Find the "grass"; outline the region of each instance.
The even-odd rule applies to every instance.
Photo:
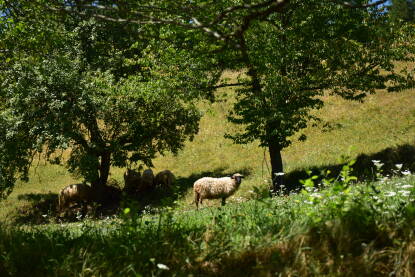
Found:
[[[349,191],[336,192],[330,188],[319,192],[331,195],[319,202],[310,202],[317,192],[247,201],[239,204],[231,204],[223,208],[208,207],[198,211],[175,211],[166,209],[158,215],[146,215],[137,217],[129,213],[116,220],[93,221],[71,224],[19,227],[4,226],[0,231],[0,275],[5,276],[71,276],[75,275],[90,276],[104,275],[141,276],[268,276],[277,272],[281,276],[386,276],[392,274],[399,276],[413,276],[415,269],[413,262],[415,255],[413,224],[415,220],[415,179],[412,176],[375,183],[377,193],[368,186],[355,186]],[[402,194],[403,188],[409,194]]]
[[[413,276],[415,272],[415,250],[413,227],[414,219],[413,196],[402,195],[402,185],[415,185],[414,177],[397,178],[381,183],[362,184],[350,191],[335,192],[331,189],[275,198],[264,198],[270,182],[268,168],[269,160],[266,152],[255,143],[248,145],[236,145],[222,136],[227,132],[235,132],[238,127],[226,122],[226,115],[232,104],[233,90],[223,89],[218,94],[220,101],[214,103],[202,102],[198,105],[204,113],[198,135],[176,156],[169,154],[155,159],[155,172],[169,168],[177,177],[178,196],[156,211],[137,217],[135,211],[113,218],[62,224],[49,219],[48,209],[54,209],[56,194],[63,186],[80,181],[66,173],[65,168],[40,163],[31,170],[29,183],[19,183],[7,200],[0,202],[0,276],[74,276],[120,275],[131,276],[185,276],[189,275],[266,276],[277,273],[283,276],[385,276],[390,274],[398,276]],[[303,130],[309,139],[305,142],[298,142],[293,137],[293,144],[282,152],[288,178],[311,168],[330,168],[343,163],[342,156],[352,159],[363,157],[367,160],[385,157],[390,164],[405,162],[404,168],[415,168],[414,142],[415,132],[415,89],[398,93],[379,92],[369,96],[363,104],[345,101],[335,97],[327,97],[326,106],[316,113],[322,118],[323,124]],[[202,176],[221,176],[236,172],[243,173],[246,177],[237,193],[227,201],[228,205],[221,209],[219,200],[206,201],[200,211],[195,210],[191,188],[193,181]],[[110,177],[122,183],[123,169],[114,168]],[[53,223],[41,225],[20,225],[19,217],[31,222]],[[330,126],[322,131],[324,122]],[[381,192],[373,192],[372,186]],[[40,210],[38,203],[44,204]]]
[[[313,167],[324,168],[338,164],[341,156],[346,156],[350,159],[356,159],[360,154],[373,155],[389,147],[395,147],[407,144],[414,146],[415,140],[415,89],[397,93],[389,93],[381,91],[374,95],[369,95],[364,103],[350,102],[337,97],[327,97],[325,107],[316,113],[324,120],[320,126],[306,128],[304,132],[308,138],[306,142],[300,142],[293,138],[293,144],[282,151],[286,173],[305,170]],[[199,103],[199,107],[204,114],[202,119],[199,133],[192,142],[188,142],[183,150],[176,156],[169,154],[157,158],[154,162],[156,172],[169,168],[178,178],[183,191],[188,191],[179,202],[179,206],[190,208],[193,197],[190,188],[193,180],[200,176],[220,176],[237,172],[245,173],[247,177],[244,181],[240,190],[230,201],[240,198],[247,199],[254,187],[266,188],[270,185],[269,172],[269,160],[268,153],[256,143],[245,145],[234,145],[231,140],[223,138],[224,134],[235,132],[239,127],[225,121],[228,110],[232,108],[233,91],[229,89],[223,89],[217,93],[220,101],[214,103],[206,102]],[[40,163],[36,169],[32,170],[30,182],[26,184],[18,184],[14,191],[6,201],[0,202],[0,218],[5,218],[11,215],[18,208],[22,208],[30,204],[22,195],[27,194],[34,194],[57,193],[63,186],[80,181],[70,176],[64,168]],[[113,168],[110,177],[123,184],[122,176],[124,169]],[[331,127],[322,132],[324,123],[329,123]],[[235,74],[229,73],[228,77],[233,78]],[[217,205],[216,200],[212,204]]]

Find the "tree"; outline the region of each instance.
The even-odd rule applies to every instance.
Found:
[[[8,65],[0,67],[0,97],[2,101],[0,117],[0,192],[3,197],[10,192],[17,178],[27,180],[30,166],[35,154],[42,153],[48,162],[66,165],[69,171],[77,174],[91,184],[96,193],[97,202],[101,200],[111,166],[123,167],[131,163],[138,162],[151,166],[151,160],[159,153],[170,151],[175,153],[182,148],[186,139],[192,139],[197,132],[200,115],[192,100],[198,97],[205,84],[216,83],[217,74],[203,77],[205,70],[197,70],[209,63],[201,63],[165,42],[158,44],[158,37],[163,35],[163,30],[149,26],[143,30],[130,29],[128,24],[117,24],[109,22],[98,22],[85,13],[70,16],[58,14],[44,9],[35,2],[8,2],[0,10],[6,11],[0,26],[2,40],[0,53]],[[201,81],[195,86],[189,81],[193,76]],[[68,156],[62,154],[68,152]]]
[[[93,29],[105,33],[106,24],[121,32],[124,25],[130,26],[146,43],[136,45],[130,41],[116,48],[123,53],[120,57],[121,64],[133,63],[135,71],[123,76],[117,76],[118,68],[105,57],[106,49],[114,49],[114,41],[107,42],[101,38],[100,43],[92,44],[87,40],[92,36],[83,36],[83,41],[95,47],[81,47],[69,52],[82,54],[67,57],[64,63],[79,61],[81,65],[81,80],[93,85],[77,89],[84,92],[88,88],[100,87],[100,91],[110,91],[115,85],[111,78],[118,80],[118,86],[134,87],[144,91],[148,88],[172,92],[171,97],[179,94],[178,102],[182,104],[200,94],[210,95],[211,88],[234,85],[240,86],[237,101],[229,120],[247,127],[243,133],[228,136],[238,143],[247,143],[257,139],[269,149],[272,167],[273,191],[279,191],[283,177],[277,177],[275,173],[283,172],[281,150],[289,145],[294,134],[306,127],[310,120],[317,120],[309,112],[323,106],[320,96],[327,91],[351,99],[360,100],[368,93],[374,92],[378,88],[401,89],[411,81],[412,75],[396,71],[393,64],[394,60],[413,60],[413,48],[408,47],[405,29],[398,30],[388,22],[386,15],[375,7],[387,1],[357,1],[349,2],[329,0],[323,1],[290,1],[286,0],[258,1],[213,0],[199,1],[105,1],[51,1],[45,6],[43,0],[31,2],[34,8],[50,12],[52,18],[59,15],[65,18],[79,18],[93,22]],[[221,72],[226,69],[235,69],[248,72],[240,76],[240,83],[215,85]],[[17,79],[10,79],[7,89],[21,91],[15,85]],[[104,51],[98,51],[101,55],[86,55],[92,59],[85,59],[85,53],[96,53],[95,46]],[[4,74],[16,78],[20,76],[19,67],[13,67],[18,74]],[[122,49],[135,50],[132,56],[126,56]],[[49,57],[48,52],[41,55],[31,55],[29,61],[34,57]],[[75,159],[75,164],[81,164],[89,159]],[[76,129],[90,131],[82,125],[77,125]],[[94,169],[99,171],[100,155]],[[5,119],[5,126],[16,125]],[[100,149],[106,148],[108,143],[101,143]],[[6,100],[6,110],[12,108]],[[139,154],[140,158],[152,156]],[[98,128],[102,121],[97,121]],[[31,145],[29,140],[24,145]]]
[[[231,121],[246,127],[244,132],[235,135],[227,134],[237,143],[248,143],[254,140],[259,140],[262,146],[269,149],[272,169],[273,191],[278,191],[283,183],[282,175],[283,169],[281,150],[290,145],[293,136],[313,120],[319,120],[309,113],[324,106],[320,96],[329,91],[347,99],[361,100],[369,93],[374,93],[376,89],[399,90],[413,81],[411,76],[404,68],[400,73],[394,66],[395,61],[413,61],[413,48],[407,42],[411,35],[410,30],[399,27],[388,21],[387,15],[381,7],[387,1],[290,1],[286,0],[272,1],[224,1],[163,1],[162,5],[152,1],[146,6],[139,1],[129,5],[128,17],[107,13],[116,11],[117,7],[110,7],[104,3],[100,6],[90,6],[97,18],[114,22],[132,22],[142,25],[160,25],[191,30],[206,34],[214,52],[220,55],[221,61],[218,65],[223,69],[247,70],[247,79],[241,73],[239,85],[244,85],[238,91],[237,101],[229,117]]]
[[[401,20],[407,22],[414,22],[415,18],[415,4],[413,0],[393,0],[390,6],[388,7],[390,16],[393,20],[397,21]]]
[[[353,100],[362,100],[366,94],[375,93],[375,89],[387,89],[394,92],[413,77],[404,71],[400,72],[393,67],[396,60],[414,60],[407,50],[399,48],[398,44],[404,42],[404,33],[388,27],[387,17],[376,10],[369,11],[361,9],[343,9],[334,4],[320,1],[292,1],[286,7],[284,13],[274,15],[261,22],[257,21],[240,37],[240,55],[244,62],[242,66],[248,69],[247,74],[252,85],[238,90],[238,98],[229,119],[233,122],[247,127],[241,134],[228,136],[238,143],[246,143],[258,139],[261,145],[269,150],[272,170],[273,192],[279,191],[283,182],[283,167],[281,150],[290,145],[294,135],[313,121],[320,120],[309,113],[324,106],[321,97],[328,92]],[[302,141],[306,137],[302,135],[298,138]],[[310,14],[310,10],[320,11]]]

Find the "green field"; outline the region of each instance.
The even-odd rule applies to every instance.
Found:
[[[345,186],[335,190],[335,183],[317,195],[312,191],[302,194],[269,198],[265,196],[270,184],[268,153],[256,144],[236,145],[223,137],[225,133],[235,132],[239,127],[226,122],[226,117],[234,95],[232,89],[217,91],[217,103],[201,102],[199,106],[203,113],[199,134],[176,156],[169,154],[156,158],[154,172],[169,168],[177,177],[177,193],[174,198],[162,203],[156,213],[136,216],[133,209],[127,214],[102,220],[90,219],[75,223],[58,223],[44,209],[36,213],[36,202],[55,197],[62,187],[78,181],[62,167],[44,164],[41,159],[34,161],[29,183],[19,183],[9,197],[0,204],[0,276],[75,276],[121,276],[189,276],[211,275],[224,276],[270,276],[276,272],[284,276],[385,276],[393,273],[397,276],[413,276],[415,272],[415,250],[413,229],[415,181],[413,177],[400,177],[367,185],[364,179],[350,190]],[[386,165],[404,162],[403,170],[415,168],[415,89],[397,93],[379,92],[366,98],[364,103],[349,102],[335,97],[326,96],[326,106],[316,113],[324,120],[319,126],[307,128],[304,132],[308,138],[306,142],[296,142],[282,152],[288,181],[299,183],[295,176],[304,175],[305,170],[312,168],[322,169],[337,166],[365,154],[367,159],[382,159]],[[205,201],[202,209],[196,212],[191,187],[194,180],[202,176],[221,176],[241,172],[246,176],[239,191],[228,200],[228,205],[220,209],[220,200]],[[121,183],[124,169],[113,168],[110,177]],[[54,223],[41,225],[31,224],[37,222]],[[49,209],[56,209],[51,201]],[[25,265],[31,259],[30,266]]]
[[[361,154],[374,155],[387,149],[408,145],[415,146],[415,90],[408,90],[400,93],[379,92],[366,98],[365,103],[351,102],[335,97],[327,97],[326,107],[316,113],[324,120],[319,126],[307,128],[304,132],[308,138],[305,142],[294,141],[292,145],[283,151],[283,157],[286,174],[301,171],[314,167],[325,168],[343,162],[342,155],[354,160]],[[213,104],[207,101],[198,105],[204,114],[201,122],[199,133],[192,142],[188,142],[183,150],[176,156],[169,154],[154,160],[155,172],[168,168],[179,178],[178,186],[183,185],[185,191],[198,176],[220,176],[237,172],[245,173],[246,177],[238,193],[230,198],[230,202],[249,199],[253,187],[266,188],[270,185],[269,162],[268,152],[255,143],[247,145],[236,145],[223,137],[225,133],[235,132],[239,127],[227,122],[226,117],[228,111],[232,106],[233,90],[223,89],[217,93],[219,101]],[[48,165],[41,161],[35,161],[29,183],[19,183],[6,201],[0,202],[0,218],[5,218],[18,208],[30,204],[24,195],[56,193],[66,185],[79,181],[70,176],[63,167]],[[193,209],[192,203],[193,197],[190,188],[178,202],[183,209]],[[123,183],[122,175],[125,169],[113,168],[110,178],[116,179],[119,183]],[[329,127],[323,128],[324,124],[329,122]],[[211,201],[213,205],[218,205],[217,201]]]

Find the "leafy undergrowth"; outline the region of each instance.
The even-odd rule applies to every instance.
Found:
[[[406,177],[387,179],[380,176],[378,182],[353,184],[355,179],[350,173],[350,165],[346,165],[337,179],[324,178],[316,185],[317,177],[312,176],[304,182],[304,189],[297,194],[264,198],[259,193],[256,199],[219,208],[210,207],[188,211],[175,211],[170,208],[161,208],[158,215],[150,213],[138,216],[133,208],[126,208],[119,217],[99,221],[87,220],[78,223],[35,226],[0,226],[0,276],[7,276],[112,276],[214,276],[269,276],[275,273],[286,276],[414,276],[415,272],[415,178],[406,171],[402,172]]]

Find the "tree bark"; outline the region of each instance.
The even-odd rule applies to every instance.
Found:
[[[106,191],[105,186],[106,186],[109,174],[111,153],[105,152],[99,156],[98,159],[100,159],[99,163],[98,174],[97,179],[91,183],[94,194],[94,199],[95,201],[100,203],[104,202],[104,201],[106,197]]]
[[[271,193],[276,194],[274,193],[279,193],[281,192],[284,185],[284,176],[280,173],[283,173],[283,166],[282,157],[281,153],[282,147],[279,146],[277,142],[272,141],[270,142],[269,143],[269,151],[271,163],[271,169],[272,189]]]
[[[105,186],[107,182],[109,174],[111,157],[111,153],[107,152],[106,152],[102,154],[101,158],[100,169],[99,168],[100,176],[99,175],[100,182],[99,180],[100,185]]]

